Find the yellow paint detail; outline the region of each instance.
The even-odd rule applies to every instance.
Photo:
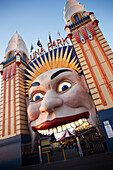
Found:
[[[108,91],[105,85],[104,85],[102,86],[101,87],[102,91],[105,98],[106,98],[107,104],[108,106],[109,104],[112,108],[113,104],[113,103]],[[106,108],[106,107],[105,106],[105,108]]]
[[[8,119],[5,119],[5,136],[8,136]]]
[[[113,76],[107,64],[108,63],[102,63],[102,66],[110,82],[111,81],[113,80]]]
[[[58,67],[59,61],[59,49],[57,47],[56,59],[56,69]]]
[[[93,94],[92,96],[94,100],[98,98],[100,98],[98,92],[97,94]]]
[[[34,76],[34,72],[33,72],[28,69],[27,68],[28,73],[29,73],[33,76]]]
[[[47,70],[50,70],[50,65],[49,64],[46,56],[44,52],[44,56],[46,67],[47,65]]]
[[[63,56],[63,61],[65,61],[67,56],[68,49],[68,45],[65,51],[64,58]]]
[[[51,58],[50,51],[48,51],[49,62],[51,62]]]
[[[95,105],[103,104],[102,103],[100,99],[99,98],[98,100],[94,100]]]
[[[30,65],[29,65],[33,72],[34,72],[37,70],[34,68]]]
[[[70,50],[70,52],[67,58],[67,65],[68,65],[72,52],[73,48]]]
[[[100,85],[105,83],[104,82],[100,73],[96,65],[94,68],[93,66],[93,70],[98,81],[99,86]]]
[[[105,52],[106,54],[107,55],[108,55],[112,53],[113,54],[112,50],[110,48],[110,50]]]
[[[97,65],[96,64],[90,51],[87,51],[86,53],[89,61],[90,61],[91,66]]]
[[[14,118],[12,117],[11,116],[10,123],[11,129],[10,127],[11,131],[11,134],[14,134]]]
[[[32,63],[37,71],[39,68],[33,61]]]
[[[83,47],[86,52],[88,49],[88,45],[87,44],[83,44]]]
[[[52,61],[55,62],[55,57],[54,50],[52,50]]]
[[[42,66],[40,63],[37,59],[36,57],[35,59],[37,62],[39,66],[40,69]],[[40,57],[40,56],[39,55],[39,57]]]
[[[13,117],[14,115],[14,106],[13,108],[14,104],[14,102],[13,99],[10,103],[10,116]]]
[[[95,41],[96,40],[92,40],[91,42],[90,40],[91,45],[94,47],[98,46],[97,45]]]
[[[94,49],[100,61],[100,62],[104,62],[105,60],[98,47],[95,47]]]
[[[95,88],[90,90],[91,94],[96,93],[97,93],[97,89]]]
[[[103,105],[100,105],[96,106],[97,111],[100,111],[104,109]]]

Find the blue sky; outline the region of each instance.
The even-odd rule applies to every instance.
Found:
[[[42,43],[45,50],[47,49],[47,43],[49,42],[48,37],[49,31],[53,40],[56,40],[58,38],[57,31],[59,30],[61,37],[66,37],[66,33],[64,30],[65,25],[63,12],[64,8],[64,6],[67,0],[13,0],[0,0],[0,62],[3,61],[3,57],[5,56],[5,50],[10,39],[16,31],[16,29],[25,42],[28,50],[30,52],[31,43],[35,46],[36,46],[37,40],[40,39],[41,43]],[[113,51],[113,1],[111,0],[104,1],[102,0],[79,0],[80,3],[85,6],[86,10],[90,12],[94,12],[96,17],[99,21],[99,26],[109,44]]]

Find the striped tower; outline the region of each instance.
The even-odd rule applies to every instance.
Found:
[[[2,153],[2,157],[0,157],[0,162],[8,161],[12,161],[15,159],[17,166],[21,164],[22,163],[21,156],[22,158],[22,153],[21,146],[29,137],[29,132],[27,122],[26,102],[25,98],[24,71],[27,65],[28,56],[28,52],[26,48],[26,46],[23,40],[19,34],[15,33],[9,42],[5,52],[5,56],[4,61],[0,64],[1,70],[1,94],[0,115],[0,153]],[[5,151],[7,147],[7,155]]]
[[[67,1],[64,8],[64,19],[66,23],[65,29],[67,34],[71,41],[74,47],[78,57],[81,65],[89,88],[96,107],[98,116],[102,126],[105,133],[108,150],[113,150],[113,131],[112,127],[113,123],[113,115],[112,117],[113,111],[113,53],[102,33],[99,27],[98,26],[98,21],[95,17],[93,12],[87,12],[84,7],[76,1],[74,0],[67,0]],[[109,126],[109,132],[105,129]]]

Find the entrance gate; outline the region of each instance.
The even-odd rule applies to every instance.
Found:
[[[83,154],[83,156],[89,155],[91,154],[102,153],[107,151],[105,142],[103,137],[101,137],[95,127],[89,129],[88,130],[77,135],[79,139]],[[66,160],[73,159],[77,159],[80,157],[76,141],[76,137],[75,139],[73,138],[70,143],[70,139],[66,139],[67,145],[65,143],[65,146],[63,141],[62,140],[61,144],[56,143],[57,145],[57,147],[53,147],[54,144],[55,146],[55,143],[51,143],[51,148],[52,148],[50,152],[49,151],[49,156],[50,162],[63,161],[64,159],[63,148],[65,154]],[[30,162],[34,164],[40,163],[39,162],[39,153],[37,143],[36,144],[35,151],[33,152],[31,152],[31,143],[27,144],[23,144],[22,147],[22,151],[24,163],[25,165],[28,164],[28,159],[30,164]],[[42,163],[48,163],[48,160],[47,153],[43,153],[45,154],[42,154]],[[72,142],[73,140],[73,144]]]
[[[101,137],[98,132],[96,128],[92,127],[94,128],[91,128],[85,132],[82,133],[78,135],[80,142],[84,157],[86,155],[98,153],[106,152],[107,150],[106,144],[103,136]]]

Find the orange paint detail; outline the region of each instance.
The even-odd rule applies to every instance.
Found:
[[[94,59],[99,71],[106,86],[110,95],[112,100],[113,100],[113,90],[111,85],[104,70],[103,67],[102,67],[97,55],[92,46],[89,40],[87,38],[86,42],[91,53]]]
[[[5,134],[5,106],[6,92],[6,80],[4,80],[4,90],[3,103],[3,123],[2,132],[2,136],[6,135]]]
[[[12,65],[8,66],[7,70],[8,68],[8,78],[12,77],[11,76],[11,66]]]
[[[81,13],[75,13],[77,14],[74,13],[71,17],[72,22],[75,23],[74,15],[75,17],[75,15],[79,15],[80,18],[84,18],[83,17]]]
[[[92,78],[94,82],[99,95],[102,103],[103,105],[103,106],[107,105],[107,103],[105,99],[101,89],[98,83],[96,82],[98,82],[94,72],[89,61],[86,53],[83,47],[82,43],[79,43],[80,49],[81,47],[82,52],[87,64],[89,70],[91,74]]]
[[[16,73],[16,63],[14,63],[13,62],[12,67],[13,77]]]
[[[13,98],[14,102],[13,106],[14,114],[14,133],[16,133],[16,111],[15,104],[16,106],[15,97],[15,74],[13,77]]]
[[[94,36],[94,38],[96,42],[98,47],[99,47],[100,51],[102,54],[111,72],[113,75],[113,69],[112,65],[109,60],[107,56],[100,43],[96,36]]]
[[[7,68],[4,68],[3,73],[3,80],[6,80],[6,76]]]
[[[10,79],[12,78],[9,78],[8,81],[9,85],[8,83],[8,135],[10,135],[10,101],[11,91],[10,93],[11,89],[11,80]],[[9,75],[10,73],[10,71],[8,70]],[[10,68],[11,68],[11,67],[10,66]]]

